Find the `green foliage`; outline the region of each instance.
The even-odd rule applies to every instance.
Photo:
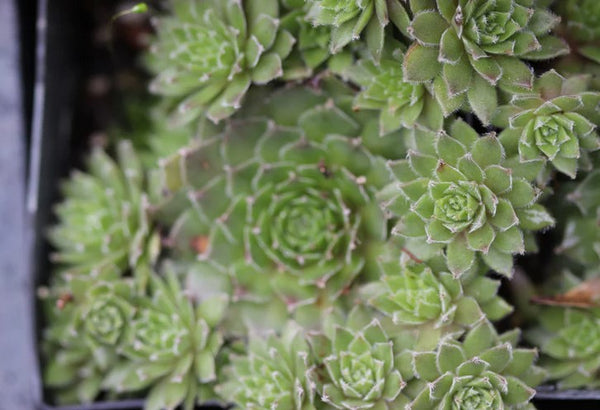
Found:
[[[584,42],[591,42],[600,39],[600,5],[595,0],[568,0],[557,2],[556,9],[563,18],[564,23],[567,27],[570,35],[574,36],[578,40]]]
[[[579,211],[573,214],[569,214],[564,220],[564,225],[562,241],[557,250],[558,254],[565,254],[574,261],[589,267],[596,267],[600,262],[600,171],[596,170],[589,174],[578,184],[576,189],[571,192],[568,197],[577,207]]]
[[[336,81],[323,80],[323,89],[319,94],[301,86],[270,95],[263,103],[242,112],[217,135],[204,138],[198,143],[184,149],[163,163],[163,192],[171,192],[161,218],[173,227],[169,235],[174,257],[194,262],[194,281],[198,283],[229,282],[219,289],[228,291],[234,299],[235,310],[231,317],[262,328],[278,328],[287,318],[287,312],[293,313],[299,322],[319,320],[318,311],[335,305],[338,298],[362,271],[372,249],[387,238],[386,217],[374,200],[375,192],[388,181],[382,157],[375,154],[380,151],[393,159],[404,155],[404,148],[398,147],[394,133],[382,138],[377,134],[377,117],[352,113],[352,95],[349,89]],[[195,249],[189,245],[199,239],[205,243],[204,249]],[[199,292],[210,292],[208,285],[199,285]],[[294,112],[285,111],[289,103],[295,106]]]
[[[473,111],[483,123],[488,124],[497,106],[496,87],[511,92],[520,92],[531,89],[533,78],[531,68],[521,60],[544,60],[568,53],[566,42],[547,34],[560,20],[547,10],[535,6],[534,1],[526,0],[469,1],[465,0],[417,0],[409,2],[413,16],[407,30],[413,41],[404,58],[405,79],[414,82],[434,81],[435,94],[446,115],[463,106]]]
[[[157,168],[160,160],[176,153],[178,149],[187,144],[194,138],[195,128],[189,124],[181,126],[175,125],[170,121],[168,108],[151,99],[135,98],[125,103],[125,124],[113,131],[113,138],[118,140],[125,135],[131,142],[144,168],[149,169]]]
[[[284,62],[283,67],[284,71],[283,78],[289,80],[307,78],[314,74],[315,70],[324,64],[330,57],[329,43],[331,35],[331,29],[327,26],[320,26],[316,27],[306,20],[306,16],[307,12],[310,8],[310,3],[303,0],[281,0],[287,13],[282,13],[284,14],[281,20],[281,27],[289,31],[296,39],[293,50],[288,58]]]
[[[56,206],[57,223],[48,232],[56,272],[48,287],[40,289],[46,321],[41,343],[45,384],[57,404],[146,396],[146,409],[190,408],[213,398],[248,409],[314,410],[337,409],[531,409],[532,390],[547,376],[535,363],[538,351],[518,347],[519,330],[498,334],[513,325],[530,326],[526,339],[544,353],[541,362],[559,388],[598,388],[600,320],[596,271],[600,258],[600,107],[599,4],[583,0],[170,0],[154,19],[156,32],[144,61],[153,76],[148,89],[156,96],[127,105],[128,125],[115,132],[108,150],[94,149],[84,172],[75,172],[63,185],[64,200]],[[582,287],[554,296],[532,296],[557,291],[556,271],[569,269],[568,281]],[[141,4],[116,15],[138,12],[159,13]],[[506,285],[498,296],[501,279],[485,276],[492,270],[500,274]],[[555,306],[531,306],[531,301]]]
[[[103,378],[119,360],[117,350],[123,344],[126,331],[135,310],[133,302],[134,290],[132,281],[119,279],[119,272],[114,269],[105,269],[96,276],[67,276],[59,279],[48,289],[43,290],[44,312],[51,325],[44,330],[42,349],[46,363],[43,378],[45,385],[54,390],[56,399],[60,403],[92,402],[102,387]]]
[[[215,358],[223,342],[222,335],[217,330],[227,306],[228,301],[225,295],[219,295],[199,301],[195,306],[183,295],[177,277],[168,269],[165,280],[156,276],[151,277],[151,296],[137,299],[137,311],[127,329],[126,342],[122,345],[120,353],[128,359],[113,367],[103,383],[104,387],[119,393],[149,389],[145,410],[156,410],[175,407],[182,404],[185,409],[193,409],[195,404],[213,397],[212,386],[216,380],[216,369]]]
[[[371,409],[389,409],[398,408],[407,401],[400,396],[405,383],[396,365],[394,355],[394,345],[376,319],[371,321],[367,315],[357,309],[351,311],[345,323],[330,328],[323,333],[316,333],[309,335],[310,344],[316,360],[319,365],[314,380],[322,401],[333,408],[350,410],[358,408]]]
[[[361,290],[361,298],[392,321],[389,333],[409,328],[419,328],[428,338],[433,336],[431,328],[436,329],[437,334],[441,335],[470,327],[486,316],[491,320],[498,320],[510,313],[511,307],[497,295],[498,281],[482,276],[480,267],[474,265],[459,281],[449,272],[443,257],[438,257],[426,263],[418,263],[412,260],[404,261],[392,258],[381,258],[377,263],[379,280],[368,283]]]
[[[361,86],[361,91],[356,97],[354,104],[356,109],[379,110],[379,126],[380,134],[384,135],[402,128],[410,128],[417,124],[426,128],[437,130],[441,129],[443,125],[443,115],[439,105],[425,85],[406,82],[403,77],[402,63],[404,56],[399,48],[393,52],[385,53],[379,64],[367,58],[360,59],[357,64],[343,71],[344,76]]]
[[[396,179],[379,195],[383,206],[400,219],[393,231],[407,238],[418,239],[431,246],[439,246],[445,249],[449,271],[459,277],[475,263],[478,254],[490,268],[507,276],[512,274],[513,264],[512,255],[525,253],[526,236],[531,236],[531,231],[553,226],[554,220],[536,201],[539,193],[529,182],[504,166],[504,150],[498,138],[492,133],[481,137],[462,120],[456,120],[449,128],[448,133],[417,132],[414,137],[417,150],[410,150],[407,159],[390,163],[390,171]]]
[[[587,152],[600,149],[600,139],[591,120],[597,120],[596,106],[600,100],[600,93],[586,91],[591,76],[579,76],[566,79],[551,69],[536,79],[531,93],[518,95],[512,98],[510,104],[499,107],[493,122],[497,127],[505,128],[499,137],[509,157],[518,155],[521,162],[535,163],[549,161],[559,171],[575,178],[578,168],[590,169],[591,165]]]
[[[231,367],[225,370],[225,382],[217,388],[220,394],[227,402],[234,403],[241,408],[250,409],[315,410],[315,386],[309,379],[310,373],[314,371],[314,365],[308,345],[304,337],[303,328],[292,322],[288,322],[279,336],[272,334],[266,337],[251,334],[248,346],[248,350],[244,355],[232,357]]]
[[[173,15],[162,17],[157,38],[152,47],[149,62],[152,71],[157,74],[150,87],[155,94],[176,99],[178,104],[174,113],[180,122],[188,122],[205,115],[214,122],[218,122],[232,115],[240,106],[243,98],[251,84],[265,84],[283,75],[283,61],[289,54],[295,41],[293,36],[287,31],[279,28],[279,0],[250,0],[242,2],[235,0],[209,0],[203,1],[173,0]]]
[[[408,16],[403,0],[308,0],[307,3],[311,6],[307,15],[307,20],[318,26],[331,26],[331,31],[329,47],[332,53],[336,53],[353,41],[359,38],[364,31],[364,39],[370,53],[375,60],[379,60],[383,49],[386,36],[385,28],[390,20],[399,28],[405,27],[408,20]]]
[[[115,266],[122,270],[150,262],[157,256],[157,246],[148,217],[149,202],[144,193],[145,181],[143,168],[130,143],[122,140],[117,147],[118,162],[113,161],[102,149],[95,149],[87,162],[87,173],[75,170],[61,188],[66,199],[54,208],[59,222],[48,231],[48,239],[57,250],[52,255],[52,260],[71,273],[85,273],[98,271],[111,266]]]
[[[547,380],[555,383],[561,389],[572,389],[579,388],[594,389],[600,386],[599,372],[600,368],[599,354],[600,350],[600,310],[598,306],[599,294],[592,292],[587,294],[587,298],[582,294],[599,280],[597,265],[592,269],[587,269],[579,277],[566,270],[559,275],[549,279],[546,288],[553,294],[570,294],[567,292],[576,292],[580,299],[563,304],[557,303],[553,306],[541,306],[537,307],[535,326],[528,331],[525,335],[529,342],[539,347],[541,352],[540,364],[548,371]]]
[[[412,355],[412,370],[415,378],[407,384],[405,392],[414,400],[406,407],[415,410],[438,408],[446,410],[461,408],[474,409],[524,408],[535,393],[534,387],[542,381],[545,375],[541,369],[533,365],[537,355],[536,350],[516,348],[519,332],[512,332],[498,335],[491,323],[483,320],[463,337],[462,342],[450,339],[442,340],[434,351],[416,352]]]

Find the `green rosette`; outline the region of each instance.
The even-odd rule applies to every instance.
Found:
[[[311,372],[315,371],[315,365],[302,328],[294,322],[287,322],[279,336],[272,333],[262,336],[255,334],[250,335],[247,350],[243,355],[232,355],[230,364],[224,371],[223,382],[216,388],[220,395],[226,402],[234,403],[241,408],[252,410],[266,409],[295,410],[312,410],[324,408],[319,403],[315,403],[316,394],[314,384],[310,379]]]
[[[520,162],[533,169],[538,168],[542,164],[548,162],[558,171],[575,178],[578,169],[590,170],[591,164],[588,153],[600,149],[600,139],[593,124],[599,120],[596,108],[600,100],[600,93],[587,91],[592,76],[582,75],[566,78],[551,69],[535,80],[532,93],[518,95],[511,99],[511,104],[500,106],[493,120],[494,125],[506,129],[500,133],[499,137],[509,157],[518,156]]]
[[[182,124],[204,116],[217,123],[230,116],[241,106],[241,102],[251,84],[265,84],[283,75],[283,61],[290,53],[295,40],[291,33],[284,29],[280,29],[280,8],[278,0],[252,0],[241,2],[237,0],[209,0],[205,1],[177,0],[172,3],[172,14],[159,19],[156,38],[147,57],[149,67],[156,75],[150,86],[152,92],[161,96],[171,98],[175,107],[173,113],[175,120]]]
[[[124,342],[119,352],[126,360],[114,366],[107,375],[103,383],[104,388],[120,394],[130,392],[147,391],[144,406],[145,410],[158,410],[166,408],[174,408],[180,405],[185,409],[193,409],[195,405],[216,397],[213,390],[216,379],[216,357],[223,343],[223,337],[219,327],[228,305],[227,295],[217,295],[192,303],[183,293],[177,277],[171,267],[167,266],[165,279],[153,274],[150,279],[150,296],[137,298],[137,312],[129,324]]]
[[[82,275],[65,275],[47,288],[42,288],[39,292],[42,297],[45,314],[49,323],[43,331],[42,353],[45,364],[43,375],[44,384],[50,389],[52,398],[59,404],[89,403],[95,400],[103,388],[104,378],[114,366],[122,360],[118,355],[118,351],[125,341],[125,335],[135,312],[135,289],[131,280],[120,279],[118,270],[106,268],[96,276]]]
[[[492,269],[507,276],[512,275],[513,263],[512,254],[522,254],[527,249],[536,250],[533,231],[553,226],[554,221],[548,212],[537,203],[538,191],[531,183],[505,164],[505,152],[495,133],[479,136],[474,129],[459,119],[450,126],[448,132],[434,133],[422,131],[413,132],[412,145],[407,159],[389,163],[390,172],[396,180],[381,191],[379,196],[383,207],[400,218],[393,232],[420,244],[420,248],[436,246],[445,250],[448,268],[452,274],[459,276],[471,268],[479,256]]]
[[[533,80],[532,69],[522,60],[544,60],[568,53],[569,49],[564,41],[549,34],[560,20],[547,9],[538,6],[536,2],[529,0],[470,1],[466,0],[418,0],[409,2],[412,18],[407,30],[413,41],[406,54],[404,61],[404,75],[406,80],[419,83],[433,81],[435,95],[447,116],[461,107],[471,110],[485,124],[489,123],[498,103],[497,88],[516,94],[531,89]]]
[[[162,191],[166,194],[159,218],[173,227],[167,239],[174,257],[191,266],[187,285],[193,292],[208,293],[212,286],[231,295],[233,300],[231,319],[242,323],[229,328],[238,332],[243,324],[278,330],[290,315],[306,326],[315,326],[328,309],[338,309],[348,288],[361,273],[374,251],[387,237],[387,218],[374,199],[376,191],[389,180],[385,167],[385,157],[398,158],[404,155],[404,148],[397,144],[397,135],[378,136],[377,117],[371,113],[355,113],[352,109],[352,91],[334,79],[323,79],[319,91],[303,86],[289,88],[264,99],[255,96],[256,102],[225,125],[221,133],[205,136],[196,144],[183,149],[163,163]],[[287,109],[290,103],[296,108],[291,114]]]

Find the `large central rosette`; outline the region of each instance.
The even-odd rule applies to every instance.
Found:
[[[331,178],[311,164],[297,170],[284,167],[281,171],[281,181],[264,181],[266,186],[259,194],[252,215],[256,225],[255,242],[250,245],[261,247],[254,252],[265,254],[272,263],[284,266],[307,281],[318,280],[325,281],[329,275],[323,272],[340,270],[340,263],[345,265],[345,270],[356,271],[358,264],[350,250],[360,222],[360,215],[356,214],[357,206],[364,205],[365,194],[360,186],[343,178]],[[341,256],[346,256],[340,261],[336,259]],[[359,199],[355,203],[352,198]]]
[[[262,107],[250,108],[228,123],[214,138],[207,136],[194,146],[190,146],[163,164],[163,188],[169,192],[164,212],[166,218],[174,217],[168,241],[177,255],[187,255],[193,264],[189,285],[193,292],[207,293],[212,282],[231,294],[236,306],[244,306],[239,317],[264,327],[278,327],[290,312],[301,322],[310,317],[313,321],[337,299],[359,274],[368,259],[369,249],[387,238],[386,218],[373,199],[375,191],[387,181],[383,158],[375,154],[382,151],[395,159],[405,154],[396,142],[397,134],[379,138],[377,115],[368,113],[352,113],[352,95],[338,83],[325,80],[319,92],[304,88],[289,89],[277,94]],[[293,101],[296,113],[290,115],[285,106]]]

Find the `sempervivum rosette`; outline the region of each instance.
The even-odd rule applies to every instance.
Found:
[[[598,373],[600,369],[600,308],[582,309],[556,306],[557,307],[543,307],[541,312],[538,316],[541,326],[527,334],[529,340],[541,349],[543,356],[540,363],[548,372],[549,380],[555,381],[561,389],[578,388],[597,388],[600,384]]]
[[[176,216],[169,238],[173,253],[183,260],[197,260],[194,270],[199,292],[208,292],[208,284],[229,277],[228,289],[240,311],[231,318],[250,320],[264,328],[275,328],[279,326],[263,311],[251,318],[255,309],[269,308],[270,312],[285,320],[288,313],[300,314],[298,310],[322,311],[336,300],[360,273],[371,249],[387,237],[386,218],[374,199],[374,194],[387,180],[383,159],[375,154],[381,152],[396,158],[405,155],[394,134],[382,138],[378,135],[376,117],[351,112],[352,93],[335,80],[322,79],[320,92],[301,86],[283,90],[266,100],[255,97],[249,108],[227,124],[222,133],[183,150],[163,164],[165,191],[173,193],[163,208],[165,216]],[[319,320],[311,312],[305,319]],[[294,106],[294,112],[288,112],[289,103]]]
[[[74,276],[67,275],[48,289],[41,289],[40,293],[44,301],[45,312],[51,324],[44,329],[42,348],[44,358],[47,362],[43,377],[45,384],[53,390],[53,397],[60,403],[92,402],[100,392],[104,377],[118,361],[117,351],[124,339],[124,335],[135,310],[133,305],[134,289],[132,282],[118,278],[120,273],[113,269],[105,269],[95,277],[78,275]]]
[[[575,212],[567,214],[566,218],[562,221],[564,225],[562,241],[555,250],[556,253],[566,255],[574,261],[591,268],[598,266],[600,262],[600,170],[595,170],[590,173],[580,182],[576,186],[568,196],[568,200],[575,204],[578,208]]]
[[[499,320],[512,311],[511,307],[497,295],[499,281],[481,275],[480,269],[476,264],[458,280],[447,269],[443,257],[437,257],[425,263],[403,258],[381,258],[377,263],[380,279],[367,284],[361,290],[361,296],[369,305],[389,319],[394,324],[389,327],[388,333],[393,334],[395,328],[400,332],[408,328],[419,329],[426,339],[432,339],[433,347],[444,333],[456,332],[474,325],[484,317],[493,320]]]
[[[108,266],[116,266],[121,269],[132,268],[156,254],[155,250],[149,253],[151,247],[156,245],[148,219],[149,204],[144,192],[144,176],[141,164],[128,141],[123,141],[117,145],[118,162],[113,161],[102,149],[95,149],[89,159],[87,166],[87,173],[76,171],[62,186],[65,198],[55,209],[59,223],[51,228],[48,235],[49,241],[57,250],[52,255],[52,260],[71,272],[93,272]]]
[[[312,333],[307,336],[316,360],[320,365],[313,375],[321,400],[332,408],[349,410],[360,409],[395,409],[400,408],[409,401],[401,393],[406,383],[397,367],[398,365],[395,358],[394,344],[376,319],[371,319],[369,314],[356,308],[351,311],[343,325],[327,326],[323,333]]]
[[[402,52],[403,48],[398,44],[389,42],[378,65],[369,58],[360,59],[356,65],[343,70],[340,74],[361,86],[361,91],[355,99],[355,109],[379,110],[379,127],[381,136],[404,127],[412,127],[416,125],[439,131],[442,127],[444,118],[440,106],[425,85],[406,82],[403,77],[402,63],[404,56]],[[396,48],[392,51],[392,43]]]
[[[224,371],[223,382],[216,389],[220,396],[228,403],[233,403],[242,408],[250,410],[274,409],[287,410],[313,410],[320,407],[315,407],[315,387],[309,376],[314,370],[314,365],[309,347],[304,336],[304,330],[293,322],[288,322],[279,336],[272,334],[262,337],[255,334],[250,335],[247,351],[243,356],[233,356],[229,367]]]
[[[425,82],[433,79],[436,96],[446,112],[450,113],[464,105],[468,107],[485,123],[489,122],[497,103],[496,86],[514,92],[519,92],[531,88],[533,77],[531,70],[521,59],[535,60],[552,58],[569,52],[566,44],[557,38],[549,35],[550,31],[560,20],[547,10],[537,6],[533,0],[500,0],[494,1],[478,0],[474,1],[460,0],[418,0],[409,2],[413,16],[408,30],[414,41],[404,60],[405,78],[410,81]]]
[[[567,268],[546,283],[545,288],[550,295],[535,299],[542,305],[536,306],[535,315],[536,325],[525,334],[528,341],[539,348],[542,354],[539,365],[548,371],[548,381],[554,382],[561,389],[572,389],[577,388],[596,389],[600,384],[600,297],[598,290],[600,275],[597,266],[584,271],[582,277],[575,276]]]
[[[104,386],[114,392],[121,393],[148,389],[145,405],[145,410],[158,410],[166,408],[174,408],[181,405],[186,409],[193,409],[195,404],[214,397],[212,387],[216,379],[216,369],[215,358],[221,347],[223,339],[218,328],[227,306],[227,296],[219,295],[199,301],[195,306],[182,292],[177,278],[168,267],[166,279],[155,275],[151,276],[151,296],[137,299],[138,311],[129,324],[120,353],[127,359],[113,367],[104,382]]]
[[[163,105],[156,103],[153,99],[141,98],[133,98],[125,103],[125,124],[114,133],[115,139],[122,135],[127,135],[145,169],[152,169],[156,168],[159,160],[175,153],[182,146],[187,144],[194,136],[194,127],[190,124],[179,126],[174,126],[169,119],[169,110]],[[153,195],[149,194],[151,201]],[[153,178],[150,174],[149,179]]]
[[[364,30],[366,44],[371,54],[377,61],[380,57],[384,44],[384,30],[390,20],[400,28],[406,27],[408,17],[403,0],[307,0],[311,7],[306,18],[317,26],[331,26],[330,47],[332,53],[337,53],[350,42],[359,38]]]
[[[549,161],[557,170],[574,178],[579,168],[587,168],[591,166],[587,152],[600,149],[600,139],[591,120],[595,120],[599,117],[595,111],[600,99],[600,94],[596,92],[587,92],[590,76],[582,75],[566,79],[551,69],[535,80],[532,93],[513,96],[509,105],[501,106],[493,120],[494,125],[505,129],[499,136],[508,156],[519,156],[520,161],[542,163]]]
[[[421,132],[414,136],[417,150],[411,150],[406,160],[390,162],[391,171],[397,180],[380,193],[384,207],[400,218],[394,232],[408,238],[423,238],[430,244],[438,244],[446,250],[448,267],[451,273],[459,275],[470,269],[478,253],[489,267],[505,275],[511,275],[513,264],[512,255],[526,251],[525,245],[533,242],[531,231],[551,226],[555,222],[544,208],[535,203],[538,195],[535,188],[526,180],[520,177],[504,166],[504,151],[495,134],[480,136],[462,120],[456,120],[450,127],[449,134],[444,132],[437,134]]]
[[[154,43],[149,57],[150,67],[157,75],[151,85],[151,91],[163,96],[173,97],[178,103],[175,115],[182,123],[204,115],[216,122],[231,115],[239,108],[241,101],[251,84],[264,84],[283,75],[282,62],[290,52],[295,40],[289,32],[279,29],[279,0],[248,0],[242,2],[238,0],[175,0],[173,4],[173,15],[159,19],[158,36]]]
[[[520,333],[516,331],[498,335],[492,324],[484,320],[464,336],[464,340],[459,341],[449,338],[442,341],[434,351],[413,353],[413,378],[407,385],[405,391],[413,399],[406,408],[411,410],[450,409],[511,409],[534,408],[528,403],[536,392],[533,388],[541,382],[546,374],[534,364],[538,354],[534,349],[515,348]]]

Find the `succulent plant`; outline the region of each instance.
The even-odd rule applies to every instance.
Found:
[[[400,28],[405,27],[408,20],[408,16],[403,0],[308,0],[310,7],[306,18],[317,26],[331,26],[330,51],[335,54],[354,40],[358,39],[363,31],[365,32],[365,41],[369,51],[376,60],[380,58],[385,38],[385,28],[390,20]]]
[[[174,257],[197,261],[195,272],[207,282],[209,277],[231,277],[229,290],[241,313],[234,315],[267,328],[278,328],[261,310],[253,320],[247,316],[263,305],[285,321],[287,314],[298,310],[330,307],[359,274],[369,256],[369,250],[387,238],[386,218],[373,199],[376,191],[388,180],[380,152],[395,158],[404,156],[404,148],[398,145],[395,134],[380,138],[377,131],[377,118],[367,113],[352,113],[352,92],[334,79],[322,79],[320,92],[301,86],[271,94],[269,98],[243,112],[227,125],[221,134],[203,139],[199,144],[181,150],[179,154],[163,164],[165,192],[172,192],[172,204],[164,207],[164,214],[175,215],[173,226],[169,239]],[[294,105],[293,113],[286,110],[289,103]]]
[[[531,231],[553,226],[554,221],[544,208],[535,203],[539,193],[530,183],[503,166],[504,150],[495,134],[489,134],[481,137],[469,126],[459,118],[450,127],[448,133],[417,132],[415,136],[417,150],[410,150],[406,160],[390,162],[390,171],[397,179],[380,193],[381,204],[400,219],[393,232],[408,238],[425,239],[427,244],[445,247],[449,271],[457,276],[467,271],[479,255],[489,267],[509,277],[513,267],[512,254],[526,252],[525,244],[532,242]]]
[[[464,0],[419,0],[409,2],[413,16],[408,31],[414,41],[404,58],[404,75],[406,80],[416,82],[434,81],[435,94],[446,115],[463,106],[468,107],[485,123],[489,123],[497,105],[496,87],[513,92],[520,92],[531,88],[533,77],[532,71],[521,59],[532,60],[549,59],[569,52],[566,43],[548,33],[560,20],[547,10],[538,6],[531,0],[468,1]]]
[[[578,45],[573,49],[576,53],[596,63],[600,63],[600,49],[596,44],[600,37],[600,31],[599,27],[600,19],[600,8],[597,1],[590,0],[565,0],[556,2],[555,9],[562,18],[566,36]],[[580,69],[579,72],[586,72]]]
[[[309,347],[305,339],[303,328],[293,322],[288,322],[279,336],[272,333],[268,336],[250,335],[246,354],[233,357],[229,368],[225,370],[224,382],[216,388],[218,392],[225,402],[233,403],[239,407],[250,410],[254,409],[309,410],[315,409],[315,385],[309,378],[310,373],[314,371],[314,366]]]
[[[379,111],[379,128],[381,136],[399,129],[417,125],[434,130],[442,129],[444,118],[440,106],[425,85],[406,82],[403,78],[402,65],[403,57],[402,48],[397,48],[393,51],[389,51],[387,46],[381,59],[377,64],[369,58],[363,58],[355,65],[343,71],[342,75],[361,86],[361,92],[357,94],[354,105],[357,110],[362,109],[375,110]]]
[[[129,141],[121,141],[117,147],[118,161],[114,161],[99,148],[94,150],[87,163],[87,173],[75,171],[62,187],[65,199],[54,209],[59,222],[49,230],[48,239],[57,250],[52,255],[52,260],[71,273],[93,273],[108,266],[116,266],[123,271],[129,268],[134,268],[141,263],[151,263],[158,253],[157,236],[153,233],[148,217],[149,203],[144,193],[145,182],[142,167]]]
[[[46,314],[50,324],[44,331],[42,348],[46,366],[43,377],[45,385],[51,388],[58,403],[92,402],[101,390],[103,378],[118,361],[117,349],[123,342],[125,332],[135,311],[133,303],[134,289],[132,281],[119,278],[119,272],[114,269],[105,268],[95,277],[87,275],[64,275],[49,288],[41,290]]]
[[[590,77],[582,75],[566,79],[552,69],[535,80],[532,94],[515,95],[508,105],[501,106],[493,120],[494,125],[505,129],[499,137],[509,157],[518,155],[521,162],[542,162],[549,161],[557,170],[574,178],[578,169],[582,166],[589,168],[591,164],[587,152],[600,149],[600,139],[595,129],[595,125],[586,116],[586,112],[593,119],[597,118],[595,111],[600,94],[595,92],[586,92]]]
[[[413,410],[426,410],[434,408],[445,409],[509,409],[534,408],[528,404],[535,392],[534,387],[541,383],[546,374],[533,364],[538,356],[536,350],[530,349],[516,348],[520,332],[514,331],[499,335],[489,321],[483,320],[466,334],[462,342],[449,338],[442,340],[435,351],[412,353],[412,369],[414,377],[405,388],[406,394],[413,399],[405,408]]]
[[[332,408],[341,409],[399,409],[406,401],[401,392],[406,383],[402,378],[400,371],[396,368],[394,346],[377,319],[370,319],[369,315],[355,308],[349,314],[345,324],[330,327],[323,333],[309,333],[309,342],[319,367],[314,377],[321,400]]]
[[[579,388],[597,388],[600,384],[598,373],[600,369],[600,308],[578,308],[563,306],[543,306],[537,316],[540,326],[527,333],[528,340],[539,347],[543,355],[540,363],[548,372],[548,379],[555,382],[560,389]]]
[[[179,122],[187,122],[204,115],[215,122],[231,116],[240,106],[242,100],[251,84],[265,84],[283,75],[283,61],[289,54],[295,41],[294,37],[288,32],[279,28],[279,0],[252,0],[241,2],[237,0],[208,0],[204,1],[176,0],[173,4],[173,14],[161,19],[158,26],[158,35],[148,59],[151,70],[157,74],[151,85],[151,91],[162,96],[174,98],[177,104],[175,115]]]
[[[458,280],[448,271],[443,256],[429,262],[416,262],[410,259],[406,261],[397,258],[381,259],[377,263],[380,279],[366,284],[361,291],[361,297],[370,305],[390,319],[400,331],[410,327],[425,329],[429,327],[426,337],[434,338],[431,328],[436,329],[440,338],[445,333],[464,329],[474,325],[485,317],[491,320],[499,320],[511,312],[512,308],[497,295],[499,281],[483,276],[476,264]]]
[[[569,195],[567,198],[575,204],[580,212],[573,214],[569,214],[564,220],[564,227],[563,238],[555,252],[566,255],[576,262],[591,267],[597,266],[600,262],[600,171],[596,170],[586,176]]]
[[[195,306],[183,294],[177,278],[170,267],[166,267],[167,274],[164,279],[155,275],[151,276],[151,296],[140,298],[136,303],[138,310],[129,325],[120,352],[127,360],[113,367],[103,383],[104,387],[118,393],[149,389],[145,405],[146,410],[159,410],[165,408],[174,408],[180,404],[186,409],[193,409],[195,404],[214,397],[212,387],[216,379],[215,357],[224,341],[218,328],[228,304],[227,295],[219,295],[199,301]]]

